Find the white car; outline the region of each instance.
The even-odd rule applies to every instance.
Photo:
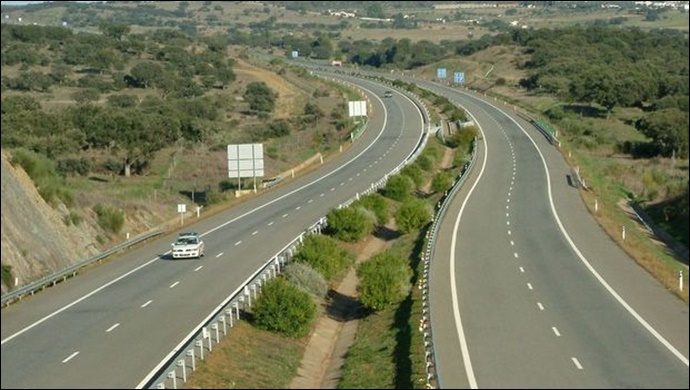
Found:
[[[204,254],[204,243],[198,233],[194,232],[187,232],[179,234],[177,241],[172,244],[172,256],[174,259],[181,258],[201,258]]]

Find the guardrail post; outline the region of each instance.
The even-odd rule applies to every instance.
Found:
[[[200,359],[203,360],[204,360],[204,351],[203,340],[199,340],[195,341],[195,346],[199,347],[200,349]]]
[[[192,366],[192,370],[195,371],[195,358],[194,349],[189,349],[191,350],[186,351],[186,356],[192,357],[191,358]]]
[[[229,309],[226,309],[225,313],[229,316],[230,326],[231,329],[234,326],[233,321],[233,319],[232,308]]]
[[[173,387],[173,389],[177,389],[176,380],[176,375],[174,370],[169,372],[168,371],[167,377],[170,379],[172,379]]]
[[[185,382],[187,381],[186,376],[186,371],[185,360],[183,359],[181,359],[177,361],[177,366],[182,368],[182,376],[183,382]]]
[[[220,340],[219,337],[219,327],[217,322],[213,324],[212,323],[211,328],[215,331],[216,339],[216,343],[218,344]]]

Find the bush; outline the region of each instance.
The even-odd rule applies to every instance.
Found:
[[[54,162],[42,155],[29,150],[20,148],[14,151],[10,160],[13,165],[17,164],[21,166],[34,183],[38,192],[45,201],[55,207],[60,199],[67,207],[71,207],[74,203],[73,195],[64,182],[63,178],[59,176],[56,170]]]
[[[423,153],[417,158],[416,163],[423,171],[428,172],[432,171],[434,169],[435,161],[436,161],[435,157],[427,153]]]
[[[277,278],[267,282],[263,287],[261,292],[252,309],[254,317],[254,324],[257,328],[280,333],[286,336],[296,338],[303,337],[309,334],[311,325],[317,314],[316,305],[309,294],[298,287],[281,278]]]
[[[305,263],[296,263],[292,262],[287,265],[283,274],[287,280],[308,292],[318,298],[325,298],[328,291],[328,285],[324,277],[318,272]]]
[[[381,195],[377,193],[373,193],[362,197],[351,205],[354,207],[362,207],[373,212],[376,217],[376,224],[381,225],[385,225],[388,221],[390,217],[388,210],[388,205],[386,199]]]
[[[427,203],[419,199],[411,199],[404,202],[399,208],[395,216],[398,229],[401,233],[405,234],[421,228],[426,224],[431,221],[432,213]]]
[[[92,208],[97,215],[98,224],[103,230],[108,231],[114,233],[118,233],[122,228],[124,224],[124,212],[111,207],[106,206],[100,203],[98,203]]]
[[[368,217],[365,209],[353,207],[348,207],[340,209],[333,209],[327,214],[328,226],[328,231],[336,238],[348,242],[356,242],[372,232],[374,228],[374,217]]]
[[[449,189],[452,183],[452,179],[451,175],[447,172],[438,172],[432,179],[431,185],[431,189],[435,192],[440,193],[438,192],[443,192]]]
[[[339,246],[337,241],[331,237],[319,235],[310,235],[305,237],[304,241],[298,251],[293,258],[293,261],[297,263],[306,263],[315,270],[322,274],[327,281],[331,281],[345,272],[354,261],[352,256]]]
[[[410,279],[412,275],[412,270],[403,258],[395,255],[389,251],[385,251],[360,264],[357,271],[359,279],[358,292],[360,301],[367,307],[374,310],[381,310],[388,306],[400,303],[408,294],[410,290]]]
[[[408,165],[403,168],[400,173],[402,175],[407,176],[411,179],[414,184],[416,189],[421,188],[424,184],[424,179],[423,175],[422,170],[419,165],[415,163],[415,164]]]
[[[386,184],[384,191],[385,196],[394,200],[403,201],[408,198],[411,194],[413,189],[413,183],[411,179],[407,176],[398,174],[391,177]]]

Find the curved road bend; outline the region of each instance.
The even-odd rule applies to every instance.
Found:
[[[422,116],[411,101],[398,94],[388,99],[379,98],[387,88],[368,81],[360,81],[370,97],[374,113],[364,134],[347,151],[327,162],[318,170],[289,181],[232,209],[185,227],[201,233],[206,244],[206,256],[200,260],[171,260],[163,254],[169,251],[173,233],[121,256],[2,310],[2,354],[0,379],[2,388],[134,388],[193,329],[221,302],[240,286],[249,276],[293,239],[333,208],[368,188],[407,158],[418,143],[423,132]]]
[[[688,351],[689,318],[687,305],[669,292],[633,261],[607,236],[588,212],[576,189],[568,185],[566,175],[571,173],[560,152],[529,124],[506,115],[509,109],[485,102],[476,95],[416,80],[420,84],[442,93],[471,112],[481,127],[483,136],[475,168],[454,200],[441,223],[430,275],[431,317],[439,381],[442,388],[689,388]]]

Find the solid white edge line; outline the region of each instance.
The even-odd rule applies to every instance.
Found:
[[[464,110],[470,115],[482,134],[482,142],[484,149],[484,154],[481,168],[477,178],[470,189],[462,204],[455,221],[452,235],[450,256],[449,260],[450,266],[450,279],[452,304],[456,327],[457,334],[460,344],[464,366],[469,384],[471,389],[477,389],[478,387],[475,375],[473,370],[466,339],[462,325],[461,317],[459,307],[456,276],[455,265],[455,256],[456,240],[458,233],[459,226],[463,213],[468,201],[479,182],[483,174],[487,164],[488,154],[488,147],[483,130],[474,116],[468,110]]]

